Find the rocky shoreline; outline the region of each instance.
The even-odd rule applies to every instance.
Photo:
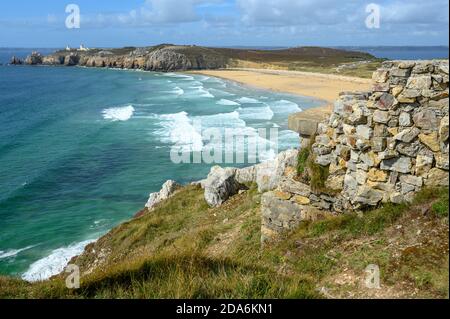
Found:
[[[105,49],[93,49],[84,51],[76,50],[62,50],[46,56],[43,55],[38,52],[33,52],[23,61],[15,56],[11,58],[10,65],[39,65],[99,67],[129,69],[138,69],[148,71],[180,71],[223,68],[229,63],[227,58],[214,50],[202,47],[188,46],[160,45],[162,46],[139,48]]]

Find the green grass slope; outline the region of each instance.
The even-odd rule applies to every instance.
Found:
[[[260,196],[254,186],[244,193],[235,196],[219,208],[209,208],[203,198],[203,190],[194,186],[188,186],[178,191],[175,196],[163,203],[152,212],[142,211],[140,216],[115,228],[97,242],[89,246],[83,255],[71,261],[81,267],[83,275],[80,290],[65,289],[64,278],[56,277],[48,281],[32,284],[16,279],[0,277],[0,298],[419,298],[448,298],[448,189],[427,189],[418,194],[412,205],[389,205],[361,214],[347,214],[316,222],[305,222],[278,242],[264,248],[260,248]],[[381,268],[381,289],[369,289],[364,286],[365,266],[375,264]]]

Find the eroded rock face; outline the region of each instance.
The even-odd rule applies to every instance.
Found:
[[[190,60],[184,55],[167,49],[162,49],[151,52],[146,61],[145,68],[146,70],[155,71],[164,71],[183,70],[187,70],[192,69],[192,64]]]
[[[175,46],[167,45],[163,46],[142,48],[128,48],[105,50],[96,49],[85,51],[74,50],[68,51],[59,51],[44,57],[35,51],[24,63],[34,65],[38,64],[55,65],[63,65],[70,66],[77,65],[89,67],[135,69],[166,72],[173,71],[182,71],[194,69],[214,69],[226,66],[228,60],[222,55],[212,49],[199,47],[187,46]]]
[[[29,65],[35,65],[42,64],[42,62],[43,58],[41,54],[37,52],[34,52],[26,58],[25,63]]]
[[[167,180],[163,185],[160,191],[159,192],[151,193],[149,197],[149,199],[145,207],[149,209],[150,210],[154,209],[158,204],[167,199],[171,197],[180,186],[179,184],[172,180]]]
[[[204,196],[206,201],[211,207],[215,207],[219,206],[223,203],[230,197],[238,193],[239,190],[243,188],[241,184],[236,180],[236,168],[223,168],[216,166],[211,169],[211,171],[205,181],[203,181],[202,185],[205,191]]]

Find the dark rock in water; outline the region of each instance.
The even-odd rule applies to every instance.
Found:
[[[43,56],[38,52],[34,51],[31,55],[26,58],[25,63],[29,65],[35,65],[42,64],[43,60]]]
[[[19,58],[15,56],[13,56],[10,61],[10,64],[13,65],[19,65],[23,64],[23,61]]]

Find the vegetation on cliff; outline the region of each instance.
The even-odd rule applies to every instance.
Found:
[[[62,277],[35,284],[9,278],[0,278],[0,298],[319,298],[404,297],[448,298],[448,189],[423,189],[411,204],[387,205],[365,213],[341,215],[314,222],[302,222],[300,226],[279,241],[260,249],[260,195],[253,184],[250,189],[233,197],[219,208],[209,208],[203,197],[203,192],[198,186],[188,186],[178,190],[174,196],[163,202],[150,212],[142,211],[140,216],[115,228],[97,242],[89,246],[83,255],[71,261],[81,267],[83,274],[80,290],[66,290]],[[365,266],[376,263],[381,269],[381,289],[369,289],[364,286]]]
[[[25,63],[30,64],[63,65],[71,66],[76,65],[91,67],[112,67],[117,68],[140,69],[154,71],[173,71],[207,69],[213,69],[231,67],[258,68],[330,73],[363,77],[369,77],[382,61],[367,53],[338,49],[314,47],[304,47],[274,50],[257,50],[201,47],[193,45],[189,46],[165,44],[155,46],[139,48],[131,47],[112,49],[92,49],[85,51],[72,50],[68,51],[62,50],[45,57],[35,52],[26,59]],[[12,64],[19,64],[18,62],[12,60]]]

